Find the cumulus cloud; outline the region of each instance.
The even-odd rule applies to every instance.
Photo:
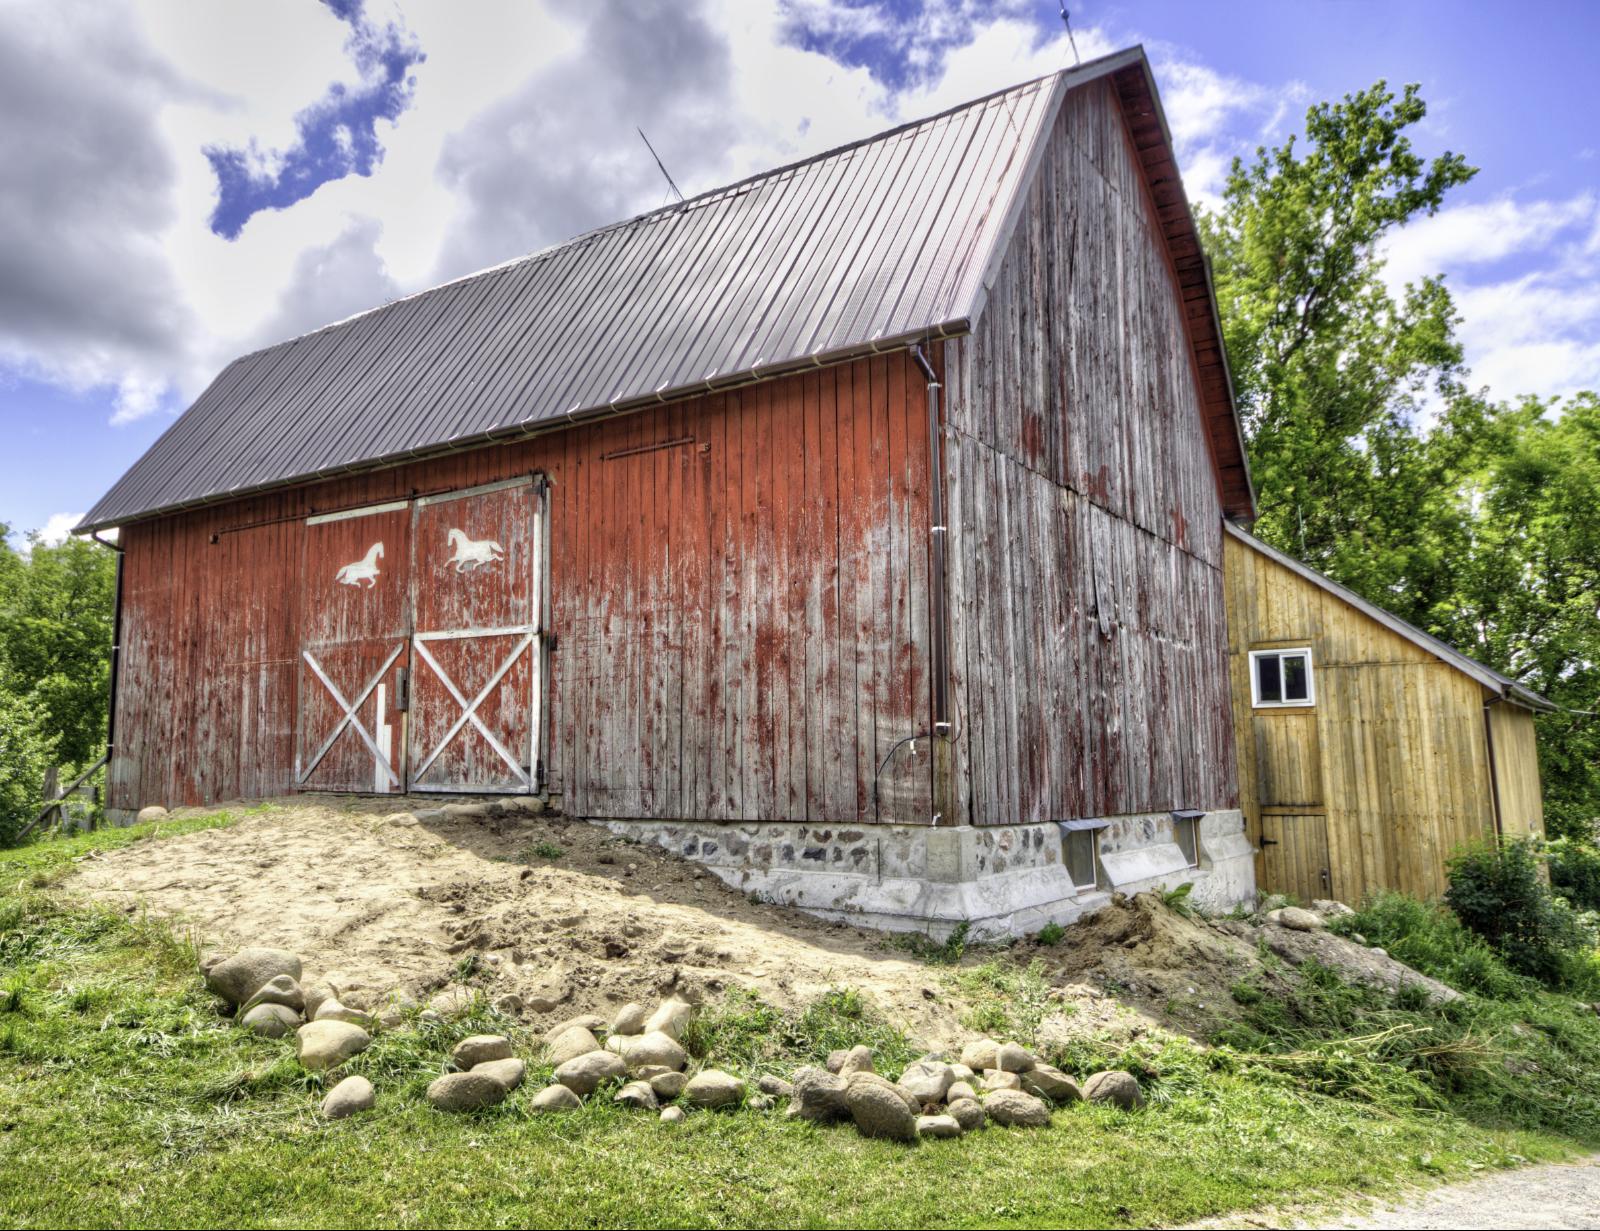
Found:
[[[296,260],[291,280],[278,299],[277,310],[254,335],[255,346],[264,347],[291,338],[396,298],[402,293],[376,249],[383,230],[380,221],[369,217],[351,217],[345,229],[333,242],[304,250]]]
[[[162,246],[162,236],[174,216],[175,163],[158,124],[168,102],[195,94],[172,67],[154,52],[124,7],[106,0],[52,0],[48,3],[0,4],[0,245],[0,356],[26,373],[78,388],[131,380],[144,386],[161,383],[195,327]]]

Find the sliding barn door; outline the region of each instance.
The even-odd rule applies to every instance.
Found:
[[[543,741],[544,658],[542,630],[548,584],[548,522],[544,479],[528,477],[417,501],[413,531],[415,624],[410,756],[412,788],[419,791],[528,793],[537,789]]]
[[[400,758],[402,721],[397,709],[403,672],[409,665],[408,651],[412,512],[407,501],[307,519],[300,602],[302,634],[295,774],[296,787],[310,791],[394,792],[404,790]]]

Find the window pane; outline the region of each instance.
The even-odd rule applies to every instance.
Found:
[[[1258,696],[1261,701],[1279,702],[1283,699],[1281,691],[1279,658],[1275,655],[1266,655],[1257,658],[1259,687]]]
[[[1308,698],[1306,660],[1304,656],[1283,656],[1282,664],[1284,696],[1286,700],[1304,700]]]
[[[1081,890],[1094,888],[1097,884],[1095,853],[1097,830],[1079,830],[1068,832],[1065,841],[1067,869],[1075,887]]]
[[[1185,856],[1188,866],[1193,867],[1198,866],[1196,834],[1197,819],[1192,817],[1181,817],[1174,820],[1174,832],[1175,840]]]

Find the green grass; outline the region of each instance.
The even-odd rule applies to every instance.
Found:
[[[526,1113],[527,1094],[550,1080],[547,1066],[531,1066],[528,1087],[498,1109],[456,1117],[432,1111],[422,1097],[457,1039],[483,1030],[510,1034],[519,1055],[535,1057],[536,1039],[480,1001],[465,1019],[382,1034],[344,1072],[365,1074],[379,1091],[376,1111],[333,1124],[316,1111],[328,1079],[297,1066],[292,1040],[264,1041],[233,1028],[196,976],[193,940],[142,917],[74,905],[43,889],[77,854],[139,836],[121,831],[23,848],[0,860],[0,1223],[13,1226],[107,1224],[131,1226],[472,1225],[1142,1226],[1183,1222],[1239,1209],[1384,1191],[1398,1184],[1563,1156],[1570,1139],[1360,1091],[1326,1077],[1342,1060],[1312,1052],[1259,1052],[1081,1039],[1050,1054],[1071,1073],[1124,1066],[1141,1078],[1151,1106],[1134,1116],[1080,1105],[1059,1109],[1047,1131],[987,1130],[961,1140],[904,1145],[861,1139],[852,1127],[787,1122],[781,1113],[698,1114],[674,1129],[596,1097],[580,1112],[548,1118]],[[836,987],[802,1010],[781,1011],[739,991],[703,1008],[685,1039],[697,1061],[753,1077],[822,1061],[830,1051],[862,1042],[874,1048],[879,1071],[893,1075],[920,1050],[854,989]],[[1040,971],[993,963],[946,972],[970,1003],[990,1004],[1024,1030],[1042,993]]]

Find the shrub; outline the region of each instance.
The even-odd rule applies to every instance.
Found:
[[[1354,933],[1362,935],[1368,944],[1379,946],[1412,968],[1451,987],[1498,1000],[1516,1000],[1533,990],[1527,979],[1515,974],[1482,937],[1466,929],[1451,911],[1438,902],[1423,902],[1402,892],[1385,891],[1365,901],[1355,915],[1328,920],[1328,930],[1347,937]]]
[[[1064,928],[1059,923],[1051,922],[1042,927],[1038,933],[1038,942],[1044,945],[1051,946],[1058,945],[1064,935]]]
[[[1558,892],[1565,896],[1575,908],[1581,911],[1600,911],[1600,852],[1565,838],[1547,843],[1544,849],[1547,858],[1551,885]]]
[[[17,695],[9,690],[7,675],[0,669],[0,844],[9,845],[15,841],[20,830],[34,819],[43,806],[43,787],[45,775],[53,760],[57,737],[46,734],[49,716],[42,702],[34,695]]]
[[[1532,843],[1526,839],[1474,842],[1460,849],[1446,861],[1450,885],[1443,899],[1463,925],[1484,938],[1518,974],[1558,984],[1570,982],[1568,951],[1592,947],[1592,940],[1565,902],[1558,900],[1540,875],[1540,860]]]

